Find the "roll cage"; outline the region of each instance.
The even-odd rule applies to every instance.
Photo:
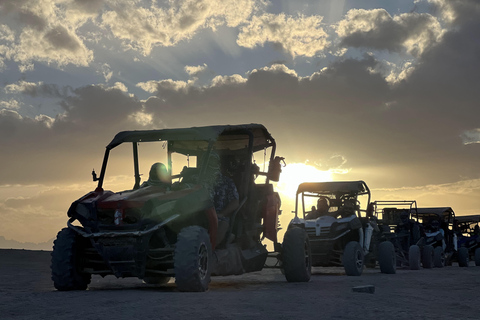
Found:
[[[106,147],[100,175],[98,178],[94,170],[92,173],[94,181],[98,181],[97,190],[102,190],[106,172],[109,155],[111,150],[123,143],[132,143],[134,168],[135,183],[133,189],[139,188],[140,184],[140,179],[138,153],[138,143],[165,141],[167,148],[168,160],[168,171],[172,174],[172,153],[179,153],[184,155],[201,156],[209,153],[213,150],[224,155],[238,155],[247,153],[248,156],[252,157],[253,153],[272,147],[269,160],[271,164],[275,156],[276,144],[274,139],[263,125],[257,124],[246,124],[244,125],[224,125],[173,129],[151,130],[125,131],[118,133]],[[259,174],[266,176],[266,184],[269,180],[276,181],[274,176],[267,173],[259,172]],[[251,169],[252,161],[246,161],[248,173]],[[200,174],[205,173],[205,164],[201,170]],[[245,183],[247,184],[248,175],[245,175]],[[174,179],[179,176],[173,176]]]
[[[303,215],[304,220],[307,212],[305,205],[305,198],[311,197],[318,198],[327,198],[330,206],[330,210],[338,209],[344,205],[346,201],[355,201],[355,212],[358,217],[362,217],[362,211],[367,216],[367,206],[370,201],[370,190],[364,181],[335,181],[333,182],[319,182],[313,183],[309,182],[305,183],[301,183],[298,187],[296,194],[295,213],[295,217],[298,217],[299,197],[301,200]],[[358,196],[367,196],[367,201],[363,202],[363,206],[359,206]]]

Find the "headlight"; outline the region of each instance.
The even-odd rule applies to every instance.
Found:
[[[90,211],[84,204],[79,203],[76,207],[76,213],[82,216],[83,217],[88,219],[90,216]]]

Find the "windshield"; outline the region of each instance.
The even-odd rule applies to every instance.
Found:
[[[185,167],[190,168],[196,168],[197,164],[197,156],[188,154],[172,153],[170,165],[168,160],[167,141],[155,141],[153,142],[145,142],[135,143],[138,155],[138,186],[149,179],[149,174],[153,164],[158,163],[164,164],[168,169],[173,177],[172,182],[178,180],[180,174]],[[134,189],[136,185],[135,162],[133,143],[123,143],[110,151],[104,180],[103,184],[104,188],[117,191]]]

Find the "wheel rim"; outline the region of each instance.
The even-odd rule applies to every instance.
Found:
[[[363,265],[363,261],[362,252],[359,250],[357,250],[355,256],[356,254],[355,264],[357,269],[360,270],[362,269]]]
[[[205,243],[202,243],[199,249],[198,258],[198,269],[200,277],[203,281],[207,275],[208,271],[208,251],[206,246]]]
[[[446,265],[445,264],[445,259],[446,261],[445,256],[443,249],[440,254],[440,261],[442,266]]]

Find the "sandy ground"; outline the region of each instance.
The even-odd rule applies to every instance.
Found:
[[[438,269],[412,271],[399,269],[395,275],[381,274],[378,269],[366,269],[361,277],[347,277],[341,268],[315,268],[311,281],[307,283],[288,283],[278,269],[269,269],[245,275],[213,278],[208,293],[184,293],[177,291],[173,281],[162,287],[147,285],[137,278],[120,279],[110,276],[103,278],[94,275],[88,291],[60,292],[55,290],[50,279],[50,251],[0,250],[0,319],[207,319],[301,319],[480,319],[479,293],[480,279],[480,267],[461,268],[454,266]],[[352,286],[375,285],[375,294],[353,292]]]

